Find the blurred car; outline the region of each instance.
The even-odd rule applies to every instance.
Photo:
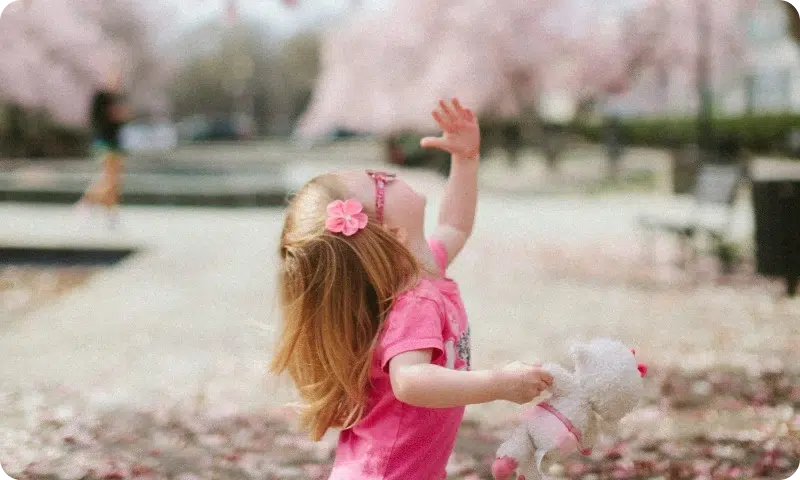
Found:
[[[254,122],[248,117],[243,115],[241,116],[232,118],[224,117],[219,117],[209,120],[201,116],[189,118],[179,123],[180,136],[182,140],[193,142],[220,141],[235,141],[253,138],[255,131]]]
[[[332,140],[343,140],[355,138],[360,137],[359,133],[355,131],[349,129],[343,128],[336,128],[329,134],[328,138]]]
[[[122,146],[124,150],[132,152],[138,151],[159,150],[169,150],[177,147],[178,143],[178,133],[176,127],[171,123],[166,121],[151,124],[141,123],[130,123],[124,126],[120,133]]]
[[[206,129],[197,133],[193,138],[194,141],[204,141],[239,140],[240,138],[239,132],[235,124],[232,120],[224,119],[216,119],[211,121]]]

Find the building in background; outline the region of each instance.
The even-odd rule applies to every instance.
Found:
[[[747,29],[748,45],[750,49],[748,58],[749,70],[743,78],[744,110],[751,113],[765,113],[800,112],[800,50],[789,34],[785,8],[782,1],[769,1],[761,0],[756,3],[747,20]]]

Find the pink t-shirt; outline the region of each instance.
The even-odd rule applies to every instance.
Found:
[[[434,349],[432,364],[465,371],[470,368],[470,337],[467,319],[457,284],[446,277],[440,280],[423,279],[412,289],[399,295],[387,317],[385,327],[374,352],[370,376],[371,382],[365,416],[357,425],[340,433],[334,466],[329,480],[441,480],[446,478],[445,468],[453,447],[465,408],[432,409],[416,407],[400,402],[393,394],[388,369],[389,362],[395,355],[414,350]],[[447,255],[441,243],[432,239],[429,244],[443,273],[447,262]]]

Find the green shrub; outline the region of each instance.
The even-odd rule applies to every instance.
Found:
[[[88,154],[90,142],[89,133],[85,129],[65,126],[55,121],[44,111],[27,109],[14,105],[0,105],[0,157],[20,157],[31,158],[54,157],[73,157],[84,156]]]
[[[763,154],[789,154],[788,138],[793,129],[800,129],[800,115],[790,114],[778,114],[776,115],[757,115],[737,117],[717,118],[713,120],[712,126],[716,137],[734,136],[739,139],[743,147],[754,153]],[[663,148],[682,144],[695,143],[697,136],[697,126],[695,118],[637,118],[623,119],[621,123],[627,145]],[[579,133],[589,141],[602,142],[604,138],[604,125],[601,123],[576,125]]]
[[[420,141],[424,136],[413,134],[403,134],[396,137],[396,140],[405,158],[405,165],[412,167],[417,167],[430,168],[444,174],[449,174],[450,157],[446,152],[436,149],[425,149],[420,146]]]

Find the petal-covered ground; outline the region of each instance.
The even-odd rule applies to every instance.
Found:
[[[0,267],[0,310],[4,318],[11,319],[19,318],[23,315],[35,309],[84,284],[97,269],[82,267],[46,268],[12,266]]]
[[[7,473],[18,479],[78,480],[138,478],[145,479],[325,479],[333,458],[334,435],[316,444],[293,430],[291,410],[239,411],[235,405],[210,405],[201,397],[149,411],[102,407],[94,400],[66,390],[2,395],[4,421],[0,431],[0,462]],[[594,480],[615,479],[785,479],[797,470],[800,459],[800,372],[776,363],[752,371],[716,370],[690,373],[654,369],[648,374],[646,399],[640,408],[624,420],[618,431],[604,435],[590,457],[574,456],[554,466],[550,473],[556,479]],[[488,426],[475,421],[463,424],[448,470],[453,479],[490,479],[489,467],[496,447],[512,425]]]
[[[263,347],[252,329],[231,333],[230,317],[261,320],[263,304],[252,300],[273,287],[262,268],[275,250],[280,224],[274,211],[222,219],[211,212],[130,210],[126,211],[128,232],[158,232],[147,238],[160,254],[141,258],[93,278],[71,298],[60,294],[90,278],[91,272],[14,269],[0,270],[0,315],[14,327],[0,334],[12,358],[0,394],[0,465],[15,478],[59,480],[132,478],[155,479],[325,479],[331,465],[335,435],[315,444],[293,430],[291,412],[283,409],[251,410],[224,394],[231,392],[262,392],[250,385],[263,375]],[[503,197],[498,195],[482,199],[481,228],[453,273],[461,283],[475,329],[475,348],[484,369],[515,359],[558,360],[562,342],[577,324],[589,335],[609,331],[649,345],[637,344],[649,366],[647,399],[616,431],[605,436],[591,457],[573,457],[553,468],[552,479],[785,479],[800,464],[800,351],[796,323],[800,310],[797,301],[775,300],[784,290],[780,282],[754,277],[748,262],[733,275],[718,276],[714,258],[703,257],[690,273],[673,267],[674,246],[666,240],[653,263],[640,261],[639,238],[630,231],[636,199],[594,201]],[[487,480],[493,453],[511,427],[490,409],[474,408],[463,426],[449,469],[451,480]],[[26,226],[35,217],[48,236],[70,226],[61,210],[10,208],[2,213]],[[217,358],[257,361],[253,371],[222,368],[207,381],[221,384],[201,395],[190,396]],[[157,408],[142,407],[124,387],[134,390],[166,386],[177,390]],[[23,389],[16,384],[32,376],[48,385],[65,383],[83,391]],[[154,329],[160,342],[129,341],[147,327]],[[249,253],[217,257],[233,241],[237,252],[270,251],[270,256]],[[114,299],[129,287],[118,280],[124,277],[137,287],[122,301]],[[191,289],[178,278],[191,278],[203,288]],[[92,347],[96,331],[100,330],[103,349]],[[509,324],[492,328],[499,311]],[[742,370],[723,369],[722,364],[743,365]],[[531,348],[529,333],[539,341],[539,348]],[[62,302],[68,311],[47,308]],[[94,370],[97,358],[110,360]],[[221,339],[213,349],[207,338]],[[142,300],[154,295],[164,303]],[[507,186],[509,175],[496,176]],[[129,321],[131,309],[140,323]]]

